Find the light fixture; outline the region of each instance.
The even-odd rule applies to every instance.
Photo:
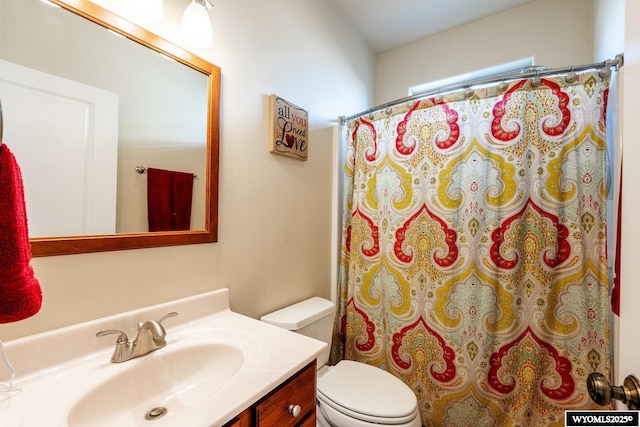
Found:
[[[180,32],[183,42],[190,47],[201,49],[209,48],[212,44],[212,30],[211,21],[206,8],[211,6],[208,0],[191,0],[191,2],[187,7],[182,17]]]
[[[160,22],[163,18],[163,0],[124,0],[124,6],[127,13],[128,14],[138,19],[149,22]]]

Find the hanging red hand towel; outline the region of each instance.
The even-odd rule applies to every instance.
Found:
[[[149,231],[177,231],[190,229],[193,186],[193,174],[152,168],[147,168],[147,191]]]
[[[0,323],[15,322],[33,316],[40,310],[42,302],[42,294],[40,285],[30,265],[31,253],[28,231],[26,210],[22,177],[20,169],[14,156],[6,145],[2,144],[0,148]]]

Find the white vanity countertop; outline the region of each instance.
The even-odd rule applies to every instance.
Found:
[[[325,343],[287,331],[230,311],[227,288],[215,291],[19,339],[4,343],[5,351],[17,374],[14,385],[23,389],[14,396],[0,390],[0,425],[15,427],[71,426],[71,409],[97,386],[128,370],[126,375],[135,377],[136,370],[146,363],[156,363],[168,352],[188,349],[186,354],[201,345],[218,344],[241,350],[242,365],[229,382],[202,398],[183,400],[174,412],[169,404],[166,417],[151,421],[144,420],[144,412],[132,421],[127,417],[103,419],[124,421],[131,426],[163,427],[167,426],[218,427],[223,425],[315,359],[327,347]],[[162,323],[167,332],[165,347],[149,354],[123,363],[111,363],[110,358],[114,348],[116,335],[96,339],[96,332],[108,329],[119,329],[125,331],[133,341],[137,322],[159,318],[172,311],[177,311],[179,316],[167,319]],[[7,382],[9,373],[0,358],[0,381]],[[157,402],[150,402],[151,407],[155,406]]]

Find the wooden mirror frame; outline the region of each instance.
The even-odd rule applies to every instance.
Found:
[[[205,214],[205,230],[192,231],[151,232],[77,236],[47,237],[31,239],[32,254],[36,257],[109,251],[217,242],[218,224],[218,179],[219,157],[219,136],[220,68],[105,9],[87,0],[48,0],[59,6],[138,43],[167,56],[208,76],[208,114],[207,137],[207,164]]]

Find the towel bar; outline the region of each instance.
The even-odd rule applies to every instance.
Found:
[[[147,168],[141,165],[137,165],[136,167],[135,165],[135,171],[140,174],[143,174],[147,172]],[[192,174],[194,178],[197,178],[197,174]]]

